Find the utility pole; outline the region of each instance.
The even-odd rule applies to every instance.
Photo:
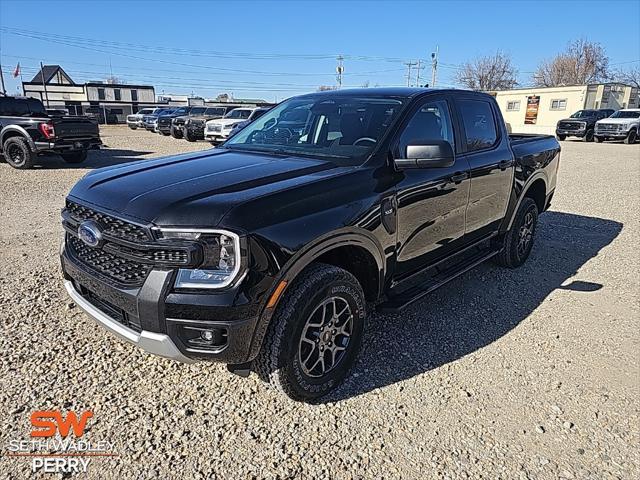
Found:
[[[49,108],[49,99],[47,90],[46,85],[43,68],[43,64],[44,63],[40,62],[41,72],[40,70],[42,83],[45,95],[46,103],[47,108]]]
[[[424,65],[422,65],[421,59],[418,59],[417,63],[416,72],[416,87],[420,87],[420,71],[425,68]]]
[[[406,78],[407,76],[407,87],[410,87],[411,85],[411,70],[414,65],[417,65],[417,63],[410,61],[404,64],[408,67]]]
[[[439,46],[436,46],[436,51],[431,54],[432,62],[432,76],[431,87],[435,87],[436,85],[438,60]]]
[[[344,67],[343,63],[344,57],[340,54],[337,58],[338,64],[336,68],[336,74],[337,72],[336,79],[338,84],[338,88],[339,90],[342,86],[342,78],[344,71]]]

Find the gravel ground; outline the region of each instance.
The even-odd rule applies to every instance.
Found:
[[[262,385],[255,375],[243,380],[217,364],[182,365],[147,355],[107,334],[70,303],[62,289],[57,253],[61,231],[59,213],[66,192],[89,168],[210,147],[206,142],[190,143],[145,132],[110,126],[102,131],[107,150],[90,153],[90,161],[79,169],[49,158],[35,171],[16,171],[0,163],[0,250],[3,261],[0,279],[0,418],[0,471],[7,479],[30,476],[30,460],[6,457],[8,440],[30,438],[29,414],[35,409],[94,410],[85,439],[113,441],[119,457],[92,459],[89,478],[353,478],[632,479],[640,476],[639,235],[640,146],[564,141],[559,183],[551,211],[542,215],[533,254],[526,265],[512,272],[485,263],[397,316],[372,315],[356,373],[324,404],[313,406],[293,402]]]

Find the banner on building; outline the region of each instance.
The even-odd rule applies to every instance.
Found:
[[[525,116],[525,124],[536,124],[539,106],[540,100],[540,96],[527,96],[527,106]]]

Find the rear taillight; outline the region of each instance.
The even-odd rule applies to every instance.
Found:
[[[46,139],[50,139],[54,137],[55,137],[55,131],[54,127],[52,123],[41,123],[40,125],[39,123],[39,128],[42,134],[44,135]]]

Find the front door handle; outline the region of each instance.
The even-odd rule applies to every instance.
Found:
[[[468,178],[468,173],[464,172],[460,173],[457,173],[451,176],[450,179],[453,182],[457,184]]]
[[[500,161],[498,165],[501,170],[505,170],[513,165],[513,161],[511,160],[502,160],[504,161]]]

